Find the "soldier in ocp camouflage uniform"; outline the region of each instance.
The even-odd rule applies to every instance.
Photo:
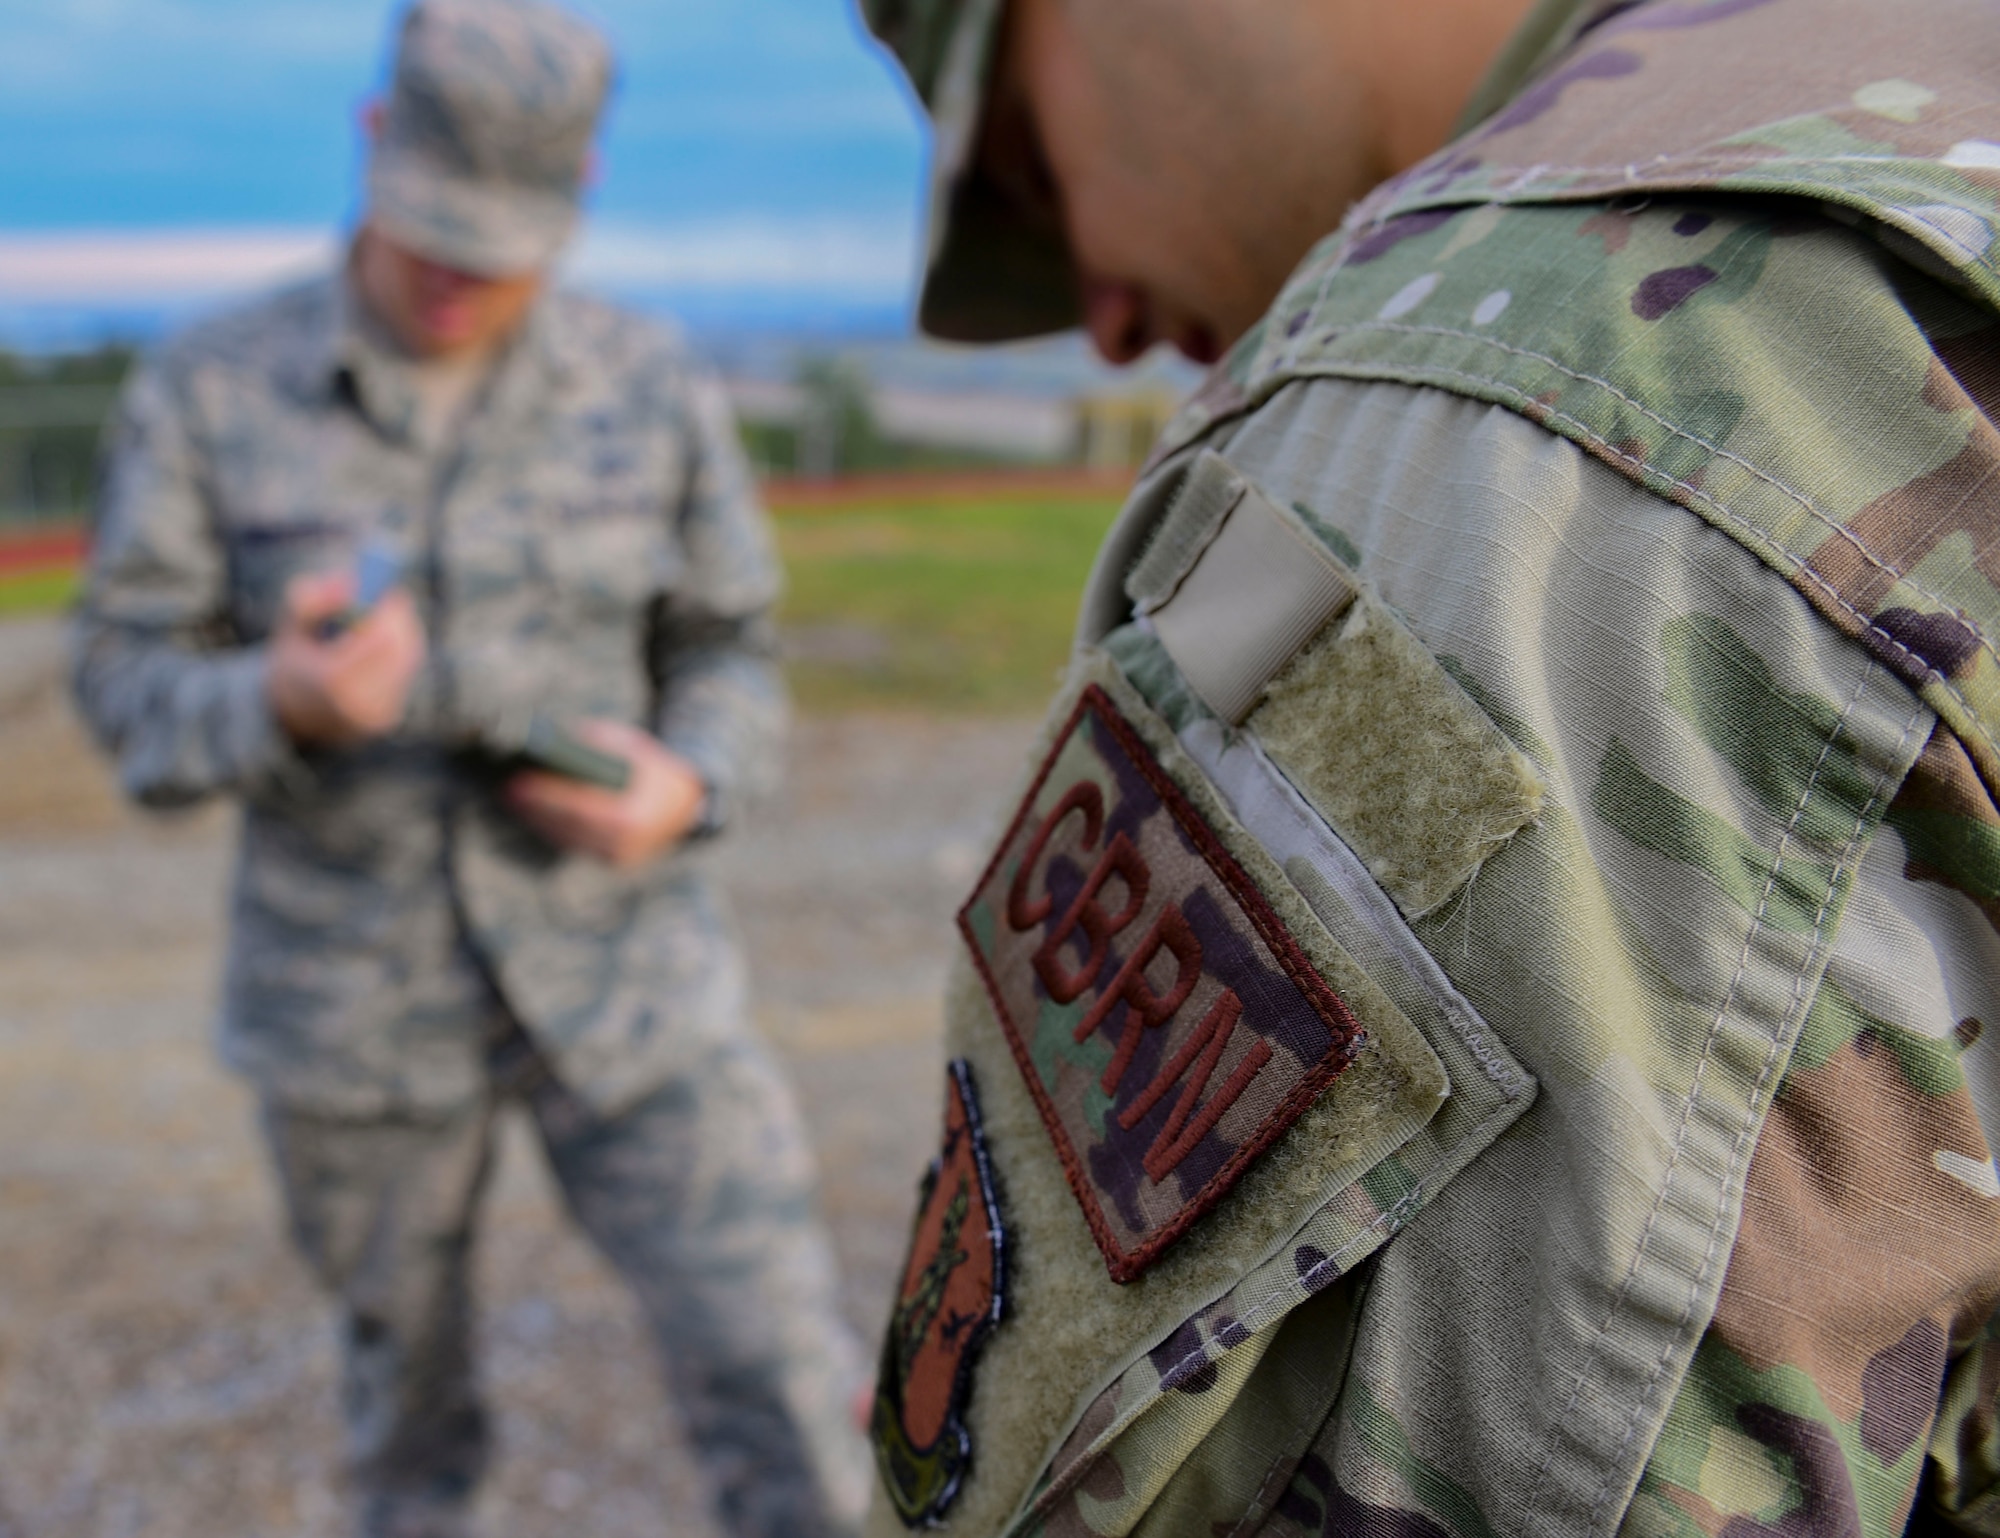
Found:
[[[1168,432],[1107,542],[1086,596],[1071,678],[961,921],[943,1149],[923,1188],[902,1299],[947,1286],[936,1324],[885,1345],[872,1428],[880,1477],[870,1531],[1432,1538],[2000,1533],[2000,1046],[2000,189],[2000,16],[1979,0],[1542,0],[1243,0],[867,0],[940,130],[924,323],[940,336],[991,341],[1082,322],[1114,360],[1162,339],[1220,363]]]
[[[526,0],[425,0],[405,15],[393,87],[376,124],[366,217],[342,270],[202,325],[165,348],[130,385],[113,437],[76,643],[76,694],[135,799],[159,807],[230,794],[245,808],[223,1000],[223,1052],[255,1085],[299,1246],[344,1309],[345,1411],[364,1534],[464,1532],[488,1442],[471,1366],[469,1268],[498,1112],[512,1100],[531,1112],[569,1210],[640,1299],[728,1532],[788,1536],[850,1530],[865,1498],[865,1455],[849,1417],[861,1367],[841,1321],[808,1149],[788,1088],[746,1023],[744,965],[717,893],[689,853],[772,775],[784,710],[768,618],[778,573],[723,398],[670,333],[544,284],[574,224],[587,155],[612,68],[604,40],[565,11]],[[550,721],[629,766],[623,791],[523,765]],[[402,585],[356,617],[356,562],[389,553]]]

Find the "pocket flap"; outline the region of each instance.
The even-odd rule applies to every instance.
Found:
[[[1378,601],[1363,593],[1357,577],[1298,514],[1277,504],[1211,450],[1200,455],[1126,583],[1139,612],[1201,706],[1227,726],[1246,725],[1319,811],[1348,838],[1407,915],[1420,918],[1448,901],[1506,839],[1539,815],[1543,790],[1534,768],[1414,636]]]

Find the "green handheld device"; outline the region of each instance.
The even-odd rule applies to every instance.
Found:
[[[527,766],[613,791],[622,791],[630,783],[631,767],[627,760],[588,744],[550,716],[537,714],[532,719],[518,757]]]

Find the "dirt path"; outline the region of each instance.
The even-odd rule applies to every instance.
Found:
[[[223,811],[160,825],[125,813],[60,702],[53,625],[0,625],[0,1538],[215,1538],[339,1534],[334,1332],[323,1308],[284,1245],[252,1135],[249,1100],[211,1061],[208,1020],[231,823]],[[736,838],[722,861],[758,957],[759,1018],[793,1065],[819,1144],[853,1318],[872,1335],[882,1316],[938,1089],[935,1001],[950,945],[949,913],[972,877],[983,829],[1011,778],[1031,722],[850,716],[802,725],[789,796]],[[493,1538],[708,1534],[688,1466],[625,1295],[559,1217],[534,1147],[513,1128],[481,1250],[484,1364],[502,1447],[485,1514]]]

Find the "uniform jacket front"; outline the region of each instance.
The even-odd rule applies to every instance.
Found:
[[[628,874],[549,848],[507,815],[497,793],[534,714],[643,723],[695,764],[724,806],[766,777],[784,717],[767,616],[779,576],[723,397],[665,330],[587,299],[559,293],[540,301],[455,428],[429,420],[412,370],[357,316],[344,275],[329,275],[196,327],[139,371],[111,436],[75,650],[75,695],[135,799],[161,808],[232,794],[245,808],[222,1005],[224,1054],[266,1092],[292,1105],[345,1115],[445,1108],[476,1092],[494,989],[570,1086],[611,1110],[656,1084],[682,1053],[741,1009],[741,966],[715,894],[689,854]],[[266,649],[289,578],[349,562],[371,536],[395,547],[426,627],[429,654],[400,729],[357,750],[298,751],[275,725],[265,694]]]

